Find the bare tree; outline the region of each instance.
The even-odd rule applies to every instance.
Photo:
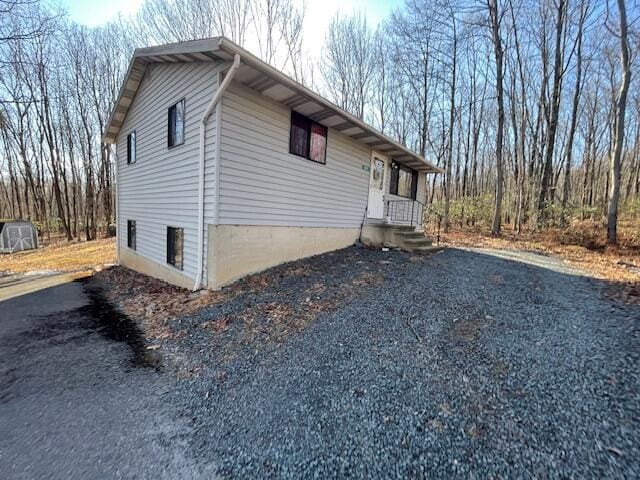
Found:
[[[375,64],[374,51],[374,35],[367,23],[365,16],[359,12],[347,17],[342,17],[339,13],[332,19],[327,34],[324,56],[321,66],[327,88],[336,103],[359,118],[363,119],[370,96],[370,84],[373,74]]]
[[[493,235],[500,235],[501,231],[501,222],[504,175],[503,170],[503,143],[505,116],[504,109],[504,88],[503,83],[504,79],[503,66],[503,44],[501,34],[501,20],[504,12],[499,11],[497,0],[487,0],[487,6],[490,22],[491,34],[494,50],[494,54],[496,69],[495,73],[496,77],[496,91],[498,110],[495,157],[496,157],[496,174],[495,205],[491,231]]]
[[[628,91],[631,78],[630,57],[626,8],[624,0],[617,0],[619,23],[619,30],[616,34],[620,43],[620,57],[621,79],[620,86],[615,106],[614,136],[613,141],[614,146],[609,168],[610,184],[607,219],[607,240],[609,244],[617,244],[617,225],[621,175],[622,153],[625,135],[625,117]]]

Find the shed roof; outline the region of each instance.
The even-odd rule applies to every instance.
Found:
[[[241,56],[241,64],[234,77],[235,80],[288,107],[307,116],[318,123],[339,131],[358,142],[389,156],[403,164],[420,171],[442,173],[441,169],[406,147],[384,135],[375,129],[289,77],[224,37],[209,38],[145,48],[136,49],[132,58],[115,106],[109,119],[103,139],[106,143],[114,143],[138,89],[148,64],[155,63],[168,63],[214,61],[231,61],[236,53]]]

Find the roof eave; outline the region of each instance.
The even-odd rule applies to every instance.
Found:
[[[388,137],[318,94],[281,72],[225,37],[212,38],[136,49],[130,63],[116,102],[109,118],[102,142],[109,144],[114,143],[125,118],[117,121],[116,116],[123,100],[128,97],[133,101],[133,96],[127,94],[127,85],[135,72],[141,75],[136,90],[139,85],[147,63],[162,61],[162,57],[171,56],[190,58],[197,57],[201,55],[209,59],[217,58],[221,60],[232,59],[235,54],[240,54],[243,63],[270,77],[311,101],[319,104],[341,117],[351,124],[392,147],[423,166],[419,170],[428,173],[444,173],[444,170],[431,163],[403,145]],[[206,55],[215,53],[215,56]]]
[[[364,122],[293,79],[271,66],[243,48],[238,46],[225,37],[219,37],[219,49],[226,52],[231,55],[238,54],[241,56],[243,62],[261,71],[266,74],[276,78],[288,87],[307,97],[308,99],[321,104],[327,108],[335,112],[359,128],[387,143],[423,164],[427,167],[429,173],[445,173],[442,169],[434,165],[411,150],[373,128]]]

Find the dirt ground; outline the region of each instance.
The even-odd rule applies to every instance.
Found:
[[[10,254],[0,255],[0,273],[13,274],[41,271],[48,271],[67,272],[91,269],[99,265],[111,264],[115,262],[115,238],[101,239],[85,242],[57,243],[34,250],[27,251]]]
[[[447,246],[460,247],[478,247],[502,250],[519,250],[530,251],[558,257],[573,266],[585,270],[597,278],[617,282],[640,283],[640,222],[627,221],[619,226],[619,245],[614,247],[606,246],[605,230],[599,223],[589,222],[575,222],[565,229],[554,228],[538,232],[525,231],[519,235],[508,227],[504,227],[501,236],[496,238],[490,235],[487,227],[453,227],[450,232],[442,235],[442,243]]]

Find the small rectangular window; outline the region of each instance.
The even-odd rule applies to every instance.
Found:
[[[183,249],[184,237],[183,228],[167,227],[167,263],[181,270],[183,269]]]
[[[134,129],[127,137],[127,164],[134,164],[136,161],[136,132]]]
[[[127,243],[128,247],[134,250],[136,250],[136,221],[134,220],[127,220]]]
[[[184,142],[185,114],[185,100],[183,99],[177,103],[168,108],[168,146],[169,148],[183,144]]]
[[[323,164],[326,162],[327,139],[327,127],[314,122],[310,119],[292,110],[291,118],[290,139],[290,153]]]

